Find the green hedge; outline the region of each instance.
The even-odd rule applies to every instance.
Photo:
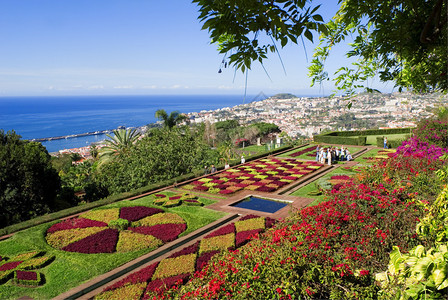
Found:
[[[352,136],[354,137],[346,136],[336,136],[320,135],[318,136],[314,136],[314,142],[321,143],[331,144],[352,145],[358,145],[362,146],[366,145],[367,136]]]
[[[74,215],[95,208],[144,194],[175,184],[193,179],[203,175],[203,170],[195,170],[195,171],[171,179],[148,185],[132,191],[109,196],[100,200],[73,207],[56,212],[41,216],[16,224],[11,225],[0,229],[0,236],[6,235],[38,225]],[[289,145],[275,149],[271,151],[258,154],[247,158],[246,161],[250,161],[281,152],[293,147]],[[230,166],[234,166],[240,164],[240,159],[229,161]],[[224,169],[224,164],[218,166],[218,169]]]
[[[402,142],[405,140],[409,139],[410,135],[406,135],[405,138],[401,139],[396,139],[388,140],[387,144],[388,148],[396,148],[400,146],[401,146]],[[383,137],[377,137],[376,139],[376,143],[377,147],[381,147],[382,148],[384,146]]]
[[[319,143],[335,144],[352,145],[366,145],[366,136],[373,135],[381,135],[398,134],[409,133],[412,128],[393,128],[391,129],[375,129],[359,131],[335,131],[319,135],[314,135],[314,142]],[[397,145],[398,141],[390,141],[393,146]],[[383,147],[382,141],[379,147]],[[377,138],[377,146],[379,146]],[[398,143],[401,144],[401,139]]]

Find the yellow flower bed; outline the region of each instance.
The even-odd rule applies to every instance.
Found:
[[[116,248],[116,252],[123,252],[134,251],[142,249],[152,248],[154,249],[162,245],[163,241],[158,239],[151,235],[146,235],[130,231],[123,231],[119,233],[119,237]]]
[[[264,229],[265,227],[265,219],[261,217],[259,218],[254,218],[235,222],[235,226],[236,230],[237,233],[243,231],[245,231],[257,229]]]
[[[141,226],[152,226],[160,224],[174,224],[185,223],[185,222],[179,215],[171,213],[159,213],[154,215],[146,217],[138,221],[132,223],[133,228],[134,227]]]
[[[88,228],[77,228],[65,230],[57,231],[56,232],[47,234],[46,239],[48,244],[54,248],[61,249],[70,244],[77,241],[99,232],[109,228],[107,227],[90,227]]]
[[[200,245],[199,252],[200,254],[216,250],[225,250],[230,247],[234,247],[235,245],[235,234],[233,233],[228,233],[230,234],[216,236],[214,237],[208,238],[201,240]]]
[[[161,261],[157,267],[153,275],[152,280],[160,279],[178,275],[181,274],[190,274],[195,271],[196,255],[195,253],[187,255],[184,255],[172,258],[167,258]]]
[[[119,218],[119,208],[111,208],[107,209],[101,209],[89,211],[81,215],[80,214],[80,218],[84,218],[99,221],[104,222],[108,224],[110,221],[115,220]]]

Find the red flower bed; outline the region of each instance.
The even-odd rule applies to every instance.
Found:
[[[234,191],[225,189],[226,190],[220,190],[219,193],[222,194],[229,194],[234,193]]]
[[[174,258],[179,256],[191,254],[196,253],[199,249],[199,242],[197,242],[192,245],[182,249],[183,250],[174,253],[169,256],[169,258]]]
[[[174,240],[178,237],[180,233],[184,232],[186,228],[186,223],[181,223],[179,224],[160,224],[148,227],[144,226],[140,227],[130,227],[129,230],[139,233],[147,235],[151,235],[161,240],[166,243]]]
[[[17,270],[16,273],[17,280],[35,281],[38,279],[37,273],[33,271],[25,271]]]
[[[8,262],[0,266],[0,272],[3,271],[11,270],[14,269],[24,261],[14,261],[12,262]]]
[[[273,192],[277,189],[273,187],[264,186],[260,186],[260,187],[256,189],[257,191],[264,192]]]
[[[195,190],[202,191],[206,191],[210,188],[205,186],[199,185],[198,185],[194,187]]]
[[[240,247],[250,240],[251,237],[257,234],[263,230],[259,229],[253,229],[255,230],[243,231],[239,232],[236,234],[235,241],[235,245],[237,248]]]
[[[104,291],[114,290],[115,289],[123,286],[127,284],[134,284],[142,282],[146,282],[150,280],[152,277],[156,268],[158,265],[158,263],[155,263],[140,270],[131,274],[125,278],[121,280],[106,288]]]
[[[213,251],[212,251],[204,253],[197,258],[196,265],[196,270],[199,271],[206,265],[213,256],[220,252],[219,250],[215,250]]]
[[[235,227],[234,223],[233,223],[226,225],[205,236],[205,238],[209,238],[221,235],[225,235],[231,233],[232,233],[235,231]]]
[[[154,214],[161,213],[163,212],[163,210],[156,208],[147,207],[141,206],[135,206],[133,207],[122,207],[120,210],[120,218],[128,220],[132,222]]]
[[[107,226],[107,223],[99,221],[82,218],[71,218],[55,224],[50,227],[47,231],[47,233],[52,233],[57,231],[71,229],[78,228],[99,227],[103,227]]]
[[[185,283],[190,276],[190,274],[182,274],[162,279],[157,279],[152,281],[148,283],[146,290],[144,294],[143,300],[150,299],[152,299],[152,297],[146,295],[149,295],[154,292],[160,293],[166,290],[172,286],[177,284],[181,285],[181,284]]]
[[[76,252],[89,254],[94,253],[111,253],[115,251],[115,247],[117,243],[118,239],[118,230],[112,229],[107,229],[87,237],[62,248],[62,250],[70,252]]]

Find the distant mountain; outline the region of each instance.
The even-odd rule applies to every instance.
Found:
[[[296,98],[298,97],[294,95],[289,93],[281,93],[277,94],[271,97],[272,98],[283,99],[287,99]]]

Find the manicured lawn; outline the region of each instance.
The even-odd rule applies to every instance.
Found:
[[[409,138],[410,133],[405,133],[407,134],[392,134],[386,135],[386,136],[389,141],[394,140],[403,140],[407,138]],[[377,135],[379,136],[374,135],[370,135],[368,136],[367,137],[366,144],[368,145],[372,145],[376,146],[377,144],[377,137],[383,137],[383,135]]]
[[[253,152],[261,153],[266,152],[267,152],[265,145],[261,145],[259,146],[255,145],[250,145],[240,149],[246,153]]]
[[[17,233],[10,238],[0,242],[0,256],[10,258],[22,253],[32,251],[43,251],[47,255],[55,255],[55,260],[45,267],[35,270],[45,276],[45,285],[34,288],[20,287],[12,284],[10,279],[6,284],[0,285],[0,299],[16,299],[26,295],[36,299],[50,299],[88,280],[113,269],[154,249],[143,249],[138,251],[92,254],[86,254],[59,250],[50,246],[46,241],[45,236],[47,229],[59,221],[55,221],[45,224],[39,225]],[[185,235],[214,221],[224,216],[225,213],[213,211],[200,206],[182,206],[164,209],[166,213],[175,213],[184,219],[188,228],[180,235]],[[151,205],[154,196],[148,196],[137,200],[119,202],[102,208],[117,208],[135,206],[141,206],[156,207]],[[216,202],[212,200],[199,198],[207,204]]]

